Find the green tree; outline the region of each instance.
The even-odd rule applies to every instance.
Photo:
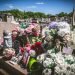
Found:
[[[72,17],[73,13],[74,12],[71,12],[67,15],[70,17]]]
[[[68,14],[63,12],[60,13],[56,15],[60,17],[68,16]]]

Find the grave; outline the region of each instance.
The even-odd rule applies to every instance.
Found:
[[[26,69],[22,69],[18,64],[14,65],[9,62],[10,61],[5,61],[2,57],[1,55],[0,58],[0,75],[2,74],[3,75],[27,75],[27,70]]]
[[[5,14],[0,14],[0,21],[6,22],[10,22],[14,21],[14,18],[12,14],[8,13],[3,13]]]
[[[73,7],[73,12],[72,23],[73,27],[75,28],[75,9]]]

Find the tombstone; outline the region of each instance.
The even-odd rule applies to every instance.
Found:
[[[0,18],[0,22],[2,22],[2,18]]]
[[[28,18],[28,22],[31,23],[32,22],[32,18]]]
[[[39,21],[37,19],[33,18],[32,21],[32,23],[37,23]]]
[[[14,17],[9,13],[7,15],[7,22],[9,22],[14,21]]]
[[[64,19],[64,17],[62,17],[61,16],[60,21],[63,21]]]
[[[46,22],[48,23],[49,22],[49,18],[46,18]]]
[[[72,20],[72,24],[75,28],[75,9],[73,7],[73,16]]]
[[[48,22],[52,21],[50,20],[52,19],[48,18]]]
[[[55,18],[55,22],[56,20],[58,23],[59,20],[57,15]]]
[[[14,21],[14,17],[9,13],[2,13],[4,14],[0,14],[0,21],[7,22],[9,22]]]
[[[44,22],[44,18],[43,17],[41,21]]]
[[[37,18],[38,22],[41,22],[41,18]]]

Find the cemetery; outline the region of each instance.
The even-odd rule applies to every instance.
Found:
[[[75,10],[73,7],[73,11],[69,14],[68,14],[62,12],[56,15],[45,14],[40,12],[30,12],[23,11],[23,12],[16,9],[3,11],[0,11],[0,75],[75,75]],[[37,3],[37,5],[41,4],[41,5],[45,3]],[[11,8],[13,7],[12,5]]]

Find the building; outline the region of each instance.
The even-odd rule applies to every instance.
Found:
[[[9,13],[2,13],[4,14],[0,14],[0,21],[5,22],[9,22],[14,21],[14,19],[13,15],[12,15]]]

